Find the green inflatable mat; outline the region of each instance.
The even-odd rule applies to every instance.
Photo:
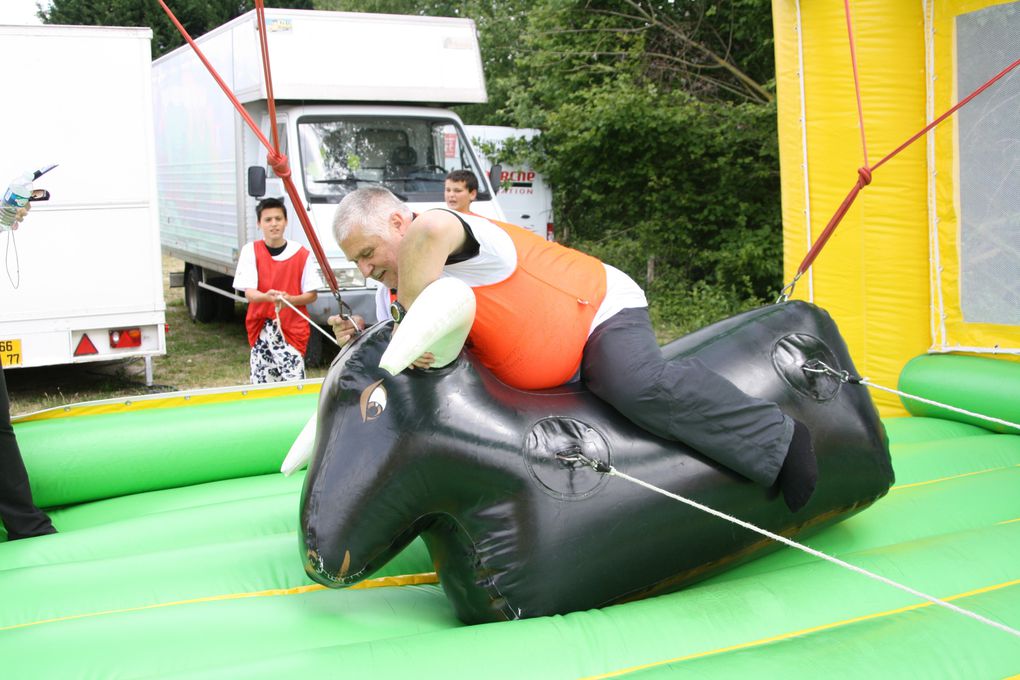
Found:
[[[318,394],[312,392],[291,396],[237,399],[167,408],[154,408],[16,423],[15,430],[32,483],[35,502],[42,507],[57,506],[218,480],[276,472],[301,429],[316,410]]]
[[[62,507],[51,509],[59,534],[0,545],[0,649],[5,677],[53,679],[73,677],[274,678],[312,674],[358,678],[547,678],[624,677],[784,678],[850,677],[1001,678],[1020,672],[1020,639],[794,549],[784,549],[676,593],[597,610],[505,623],[465,627],[456,620],[440,586],[429,582],[430,559],[420,539],[411,544],[364,589],[328,590],[310,582],[302,570],[296,531],[302,473],[286,478],[276,471],[294,437],[316,408],[314,395],[294,395],[38,420],[16,425],[32,475]],[[984,427],[928,416],[886,420],[898,482],[875,506],[806,540],[810,546],[1015,628],[1020,623],[1020,437],[994,434]],[[66,449],[79,425],[88,432],[88,454]],[[81,480],[60,480],[71,469]],[[89,462],[117,478],[107,480]],[[195,421],[201,434],[185,434]]]

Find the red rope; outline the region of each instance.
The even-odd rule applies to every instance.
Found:
[[[828,223],[825,229],[807,253],[797,270],[794,280],[799,279],[809,268],[862,189],[871,183],[872,173],[905,149],[1003,77],[1020,65],[1020,59],[1017,59],[966,97],[923,128],[871,167],[864,166],[858,169],[859,178]],[[863,119],[861,119],[862,141],[863,143]]]
[[[279,154],[280,147],[278,136],[275,102],[268,50],[268,36],[266,30],[266,25],[264,7],[262,0],[256,0],[256,10],[257,22],[260,34],[260,47],[262,59],[268,106],[268,111],[271,123],[271,131],[274,149]]]
[[[941,115],[886,156],[873,166],[872,170],[876,169],[898,154],[918,139],[947,118],[1006,75],[1020,64],[1020,57],[982,85],[965,98]]]
[[[267,35],[265,23],[263,0],[255,0],[260,37],[261,48],[272,131],[273,143],[270,143],[233,93],[222,79],[183,26],[163,0],[157,1],[185,40],[192,48],[244,121],[268,151],[267,162],[278,177],[282,179],[287,193],[290,198],[313,253],[319,265],[327,284],[339,302],[342,312],[345,305],[340,298],[338,282],[309,219],[307,211],[303,209],[304,201],[299,195],[293,181],[287,157],[280,153],[275,114],[275,105],[270,74]]]
[[[851,62],[854,82],[863,155],[864,167],[868,168],[868,159],[861,93],[860,89],[858,71],[855,48],[855,44],[849,0],[844,0],[845,15],[849,42]]]
[[[802,276],[811,265],[855,200],[859,192],[871,182],[871,172],[863,167],[858,169],[859,178],[828,223],[822,233],[812,246],[799,267],[796,274],[796,278]]]
[[[163,0],[157,0],[177,29],[192,48],[220,87],[259,140],[269,151],[273,151],[273,147],[263,134],[247,112],[215,70],[197,45]]]

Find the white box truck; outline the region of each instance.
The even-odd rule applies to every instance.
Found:
[[[6,368],[29,367],[145,357],[147,385],[152,383],[152,356],[165,354],[165,312],[157,211],[151,91],[150,29],[37,25],[33,26],[0,26],[0,62],[23,74],[10,83],[2,115],[3,141],[0,153],[0,182],[51,162],[59,165],[35,183],[51,192],[51,200],[33,203],[31,213],[19,230],[0,233],[0,250],[5,256],[0,281],[0,358]]]
[[[543,177],[527,164],[514,164],[503,162],[499,167],[497,201],[508,222],[525,227],[549,240],[554,240],[554,225],[551,189]],[[493,160],[485,152],[486,148],[494,151],[493,156],[497,158],[500,150],[507,141],[513,139],[531,139],[541,134],[538,129],[497,126],[467,125],[465,129],[480,161],[483,173],[489,173],[493,166]]]
[[[287,238],[308,245],[296,212],[306,211],[339,283],[344,301],[367,319],[374,320],[375,282],[366,282],[354,264],[347,261],[330,231],[336,205],[350,190],[381,184],[406,200],[414,211],[443,206],[444,176],[453,169],[469,169],[480,177],[480,193],[474,209],[481,214],[502,218],[488,178],[483,176],[459,117],[441,105],[485,102],[485,85],[474,22],[464,19],[266,8],[267,37],[281,151],[288,156],[293,179],[303,204],[295,206],[286,198],[289,220]],[[188,45],[153,61],[154,102],[156,118],[161,237],[164,250],[184,261],[185,298],[192,318],[205,322],[233,308],[233,302],[205,289],[207,285],[229,290],[241,246],[261,237],[253,210],[260,195],[285,196],[283,185],[266,163],[266,152]],[[197,44],[267,137],[271,138],[256,13],[249,12],[196,39]],[[321,324],[339,308],[324,281],[317,302],[309,306],[310,317]],[[313,331],[306,360],[314,364],[322,337]]]

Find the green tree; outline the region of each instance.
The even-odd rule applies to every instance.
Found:
[[[52,0],[50,8],[41,13],[43,22],[49,24],[97,25],[116,26],[144,26],[153,30],[152,53],[155,58],[184,44],[184,40],[156,0]],[[252,0],[167,0],[167,5],[192,37],[197,37],[222,24],[254,8]],[[269,0],[266,6],[277,7],[313,9],[312,0]]]
[[[542,111],[550,111],[574,95],[622,78],[656,86],[659,92],[683,91],[700,100],[715,102],[728,101],[766,103],[772,100],[774,63],[772,58],[771,9],[769,0],[689,0],[685,2],[646,0],[546,0],[534,8],[521,44],[520,74],[526,86],[515,90],[513,108],[519,122],[529,125],[542,124]]]
[[[559,108],[548,119],[543,170],[555,183],[558,201],[557,221],[576,240],[590,244],[620,239],[631,246],[633,255],[620,264],[639,280],[646,278],[649,257],[654,257],[656,277],[672,274],[676,284],[698,281],[731,287],[743,294],[764,296],[777,285],[779,252],[778,154],[774,136],[761,133],[772,128],[775,112],[771,105],[704,103],[683,92],[659,93],[652,87],[621,80],[581,95]]]
[[[716,309],[717,317],[773,296],[780,284],[781,227],[775,118],[770,4],[765,0],[658,2],[650,0],[546,0],[533,11],[522,44],[519,87],[514,88],[507,107],[518,125],[543,129],[542,142],[523,151],[554,186],[557,229],[576,245],[616,264],[647,285],[654,314],[670,319],[687,316],[684,328],[714,320],[708,308]]]
[[[456,107],[466,123],[536,127],[544,133],[535,143],[512,145],[503,151],[506,159],[527,157],[554,187],[556,223],[571,243],[624,268],[648,288],[653,314],[680,329],[691,329],[773,295],[780,285],[781,241],[770,0],[314,0],[269,0],[269,5],[333,10],[473,18],[477,26],[489,99],[487,104]],[[155,0],[55,0],[45,19],[51,23],[146,25],[154,29],[153,55],[161,54],[182,42]],[[197,36],[251,8],[251,0],[174,0],[169,3],[191,33]]]

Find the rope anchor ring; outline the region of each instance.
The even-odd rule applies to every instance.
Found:
[[[867,378],[862,378],[850,375],[849,371],[844,369],[839,371],[829,366],[823,361],[816,359],[812,359],[801,366],[802,370],[807,373],[825,374],[833,377],[845,384],[861,384]]]

